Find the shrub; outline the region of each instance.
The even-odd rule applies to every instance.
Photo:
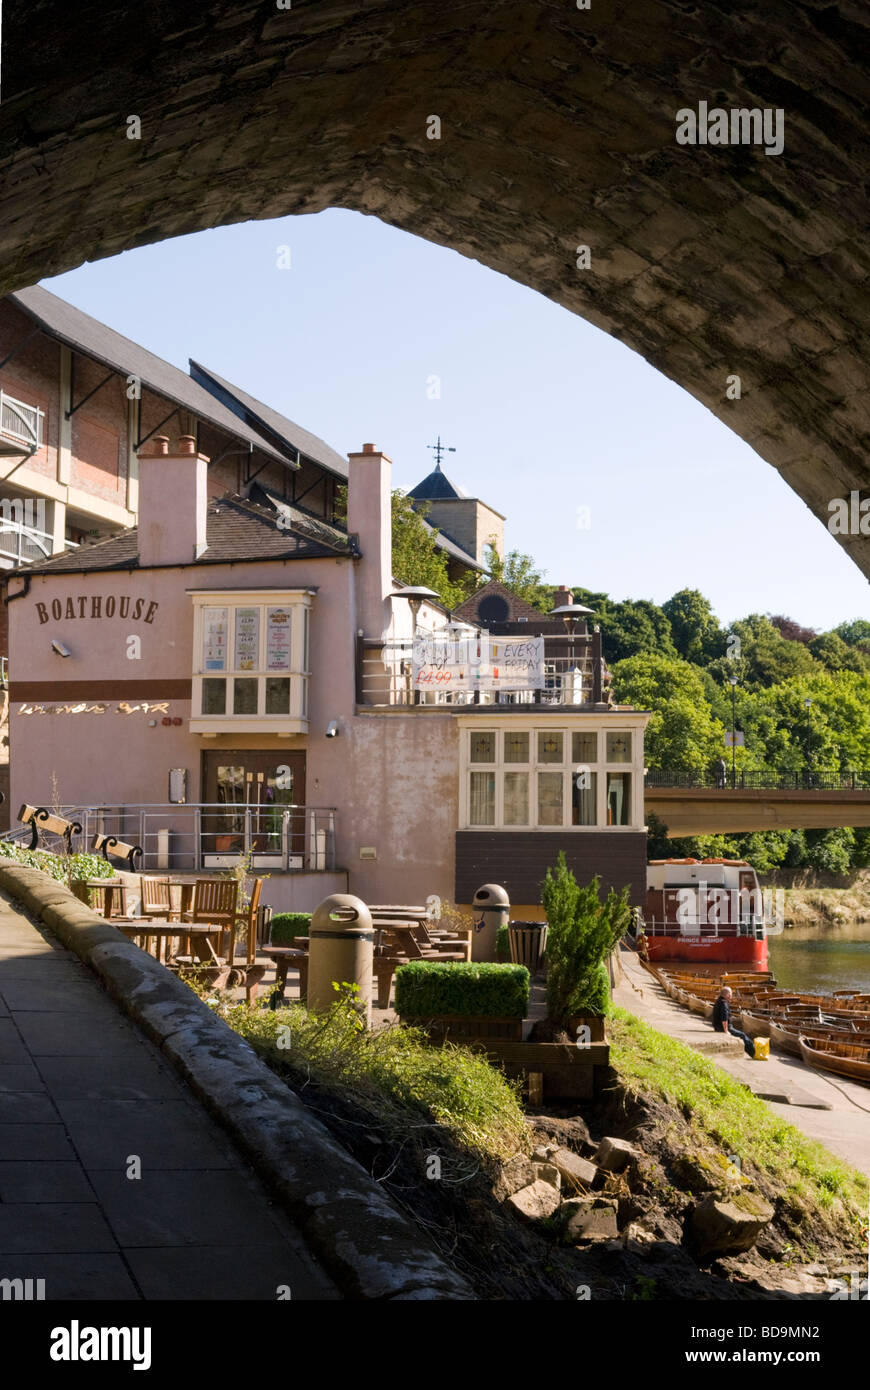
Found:
[[[509,928],[507,924],[503,924],[498,929],[496,940],[495,949],[496,960],[501,963],[510,962],[511,957],[510,952],[510,947]]]
[[[311,922],[312,914],[295,912],[276,913],[271,920],[271,944],[278,946],[291,944],[296,937],[308,935]]]
[[[560,852],[555,870],[548,869],[542,888],[542,898],[549,926],[547,945],[547,1005],[550,1022],[565,1029],[573,1015],[582,1013],[606,1014],[609,991],[602,980],[601,967],[616,944],[629,928],[632,917],[627,888],[618,893],[611,888],[603,904],[600,898],[598,877],[581,889],[566,863],[564,852]]]
[[[396,1013],[405,1018],[428,1018],[445,1015],[525,1018],[528,1011],[530,986],[528,970],[524,966],[486,963],[442,963],[431,961],[417,961],[399,967],[396,973]]]
[[[93,878],[115,878],[115,868],[101,856],[87,853],[75,853],[71,856],[57,855],[41,850],[32,851],[10,842],[0,842],[0,857],[10,859],[20,864],[38,868],[56,881],[67,883]]]

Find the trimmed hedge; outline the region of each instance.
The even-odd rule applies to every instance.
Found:
[[[406,1018],[430,1018],[446,1015],[476,1016],[504,1018],[525,1018],[529,1007],[530,977],[526,967],[512,964],[437,962],[429,960],[412,962],[399,967],[395,976],[395,1005],[397,1014]]]
[[[289,945],[298,936],[309,935],[312,913],[301,913],[285,912],[272,915],[270,943],[276,946]]]
[[[495,947],[495,954],[497,962],[510,962],[511,957],[510,948],[509,927],[505,924],[498,928]]]

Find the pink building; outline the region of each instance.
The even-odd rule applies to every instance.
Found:
[[[636,902],[644,899],[643,732],[647,716],[602,699],[599,635],[573,619],[567,628],[487,586],[452,619],[436,602],[403,594],[391,574],[390,461],[370,444],[348,458],[348,530],[287,505],[277,509],[236,493],[209,498],[209,464],[191,436],[155,436],[138,455],[138,526],[18,570],[8,581],[11,682],[12,803],[60,804],[87,816],[86,835],[104,829],[143,846],[146,868],[196,869],[227,865],[244,851],[268,877],[263,896],[278,908],[309,909],[331,891],[347,889],[371,901],[420,902],[431,894],[465,905],[484,881],[504,883],[518,915],[538,911],[540,879],[561,848],[583,880],[599,872],[605,884],[630,885]],[[518,636],[547,650],[537,689],[513,689],[503,673],[497,689],[421,684],[411,644],[415,625],[419,638],[477,642],[489,632],[496,662]]]

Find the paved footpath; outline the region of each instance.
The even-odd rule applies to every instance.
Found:
[[[712,1052],[718,1040],[710,1023],[671,1000],[657,980],[644,968],[634,953],[622,951],[619,957],[624,976],[613,991],[613,1001],[662,1032],[704,1052],[709,1058],[764,1099],[777,1114],[870,1177],[870,1088],[840,1077],[830,1077],[804,1065],[803,1061],[773,1049],[767,1062],[748,1059],[741,1045],[732,1052]]]
[[[282,1286],[296,1299],[336,1300],[340,1294],[231,1143],[147,1039],[123,1015],[87,967],[0,896],[0,1278],[45,1279],[45,1299],[276,1300]]]

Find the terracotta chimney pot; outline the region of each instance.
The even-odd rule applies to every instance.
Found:
[[[192,455],[196,453],[196,440],[194,435],[180,435],[178,441],[178,454],[181,456],[188,455]]]

